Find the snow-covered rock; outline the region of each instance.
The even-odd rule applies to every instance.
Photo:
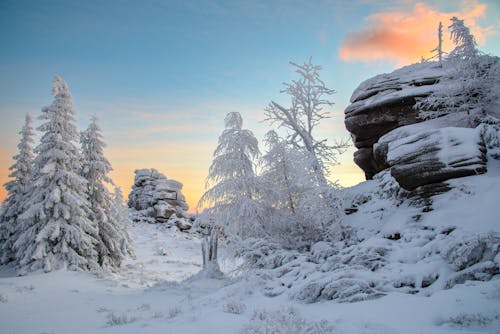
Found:
[[[183,185],[178,181],[166,178],[166,176],[155,169],[140,169],[135,171],[135,177],[132,191],[129,195],[128,206],[137,212],[132,214],[135,220],[140,220],[152,223],[163,223],[169,221],[170,217],[189,218],[185,211],[189,208],[181,191]],[[188,229],[186,224],[182,223],[182,229]]]
[[[444,74],[444,70],[435,63],[420,63],[404,67],[387,74],[378,75],[361,83],[353,93],[350,100],[351,104],[345,109],[345,126],[352,136],[357,150],[354,155],[354,160],[364,171],[368,180],[386,167],[377,163],[373,156],[372,145],[378,141],[380,137],[394,129],[402,126],[419,122],[417,111],[413,108],[417,98],[426,96],[439,86],[439,80]]]
[[[459,177],[486,173],[486,147],[479,129],[449,127],[437,129],[423,130],[418,126],[410,125],[403,128],[394,130],[381,138],[374,146],[374,156],[380,165],[390,168],[391,174],[404,189],[412,190],[420,186],[432,184]]]

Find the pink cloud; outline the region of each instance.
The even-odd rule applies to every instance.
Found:
[[[492,32],[492,28],[484,28],[478,25],[477,20],[484,17],[488,6],[472,0],[462,3],[460,10],[456,12],[440,12],[436,8],[421,2],[416,3],[410,11],[392,11],[373,14],[366,18],[368,27],[356,32],[351,33],[346,36],[339,51],[340,58],[345,61],[362,61],[367,62],[381,60],[394,61],[400,65],[418,61],[423,57],[427,58],[431,56],[431,51],[437,44],[437,29],[439,22],[443,22],[443,50],[448,51],[453,48],[447,29],[451,17],[456,16],[465,20],[465,24],[470,28],[479,44],[484,44],[486,39]]]

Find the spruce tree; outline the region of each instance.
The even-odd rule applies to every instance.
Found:
[[[49,106],[43,108],[40,118],[44,123],[37,129],[42,132],[40,143],[35,150],[34,171],[32,180],[27,190],[19,225],[20,231],[19,237],[14,244],[14,249],[19,260],[18,267],[20,274],[39,269],[46,271],[66,268],[74,270],[88,270],[97,268],[97,253],[95,249],[98,235],[97,227],[89,220],[90,208],[86,195],[87,181],[78,173],[81,169],[81,157],[79,149],[75,143],[78,139],[78,133],[75,123],[71,96],[66,83],[57,75],[53,82],[53,90],[54,102]]]
[[[87,198],[90,203],[91,210],[89,218],[98,226],[99,233],[97,250],[98,252],[98,261],[101,267],[110,270],[117,270],[120,266],[122,260],[124,256],[129,255],[131,249],[129,244],[124,217],[119,215],[119,208],[115,208],[115,205],[124,205],[121,203],[116,203],[105,184],[113,185],[112,179],[107,175],[112,169],[111,165],[104,155],[104,149],[105,145],[97,119],[94,115],[89,126],[81,135],[82,155],[82,175],[87,181]]]
[[[225,129],[219,138],[218,145],[214,153],[214,159],[209,169],[209,174],[207,178],[207,187],[211,186],[202,196],[198,205],[200,207],[206,204],[213,205],[209,210],[215,218],[216,225],[222,228],[226,234],[243,238],[257,235],[261,229],[263,219],[262,208],[257,199],[259,188],[254,170],[254,159],[260,155],[257,140],[251,131],[242,128],[243,119],[238,112],[231,112],[225,116]]]
[[[13,244],[17,236],[17,219],[22,210],[22,205],[27,187],[32,176],[34,152],[33,154],[34,132],[31,115],[27,114],[25,118],[25,122],[24,126],[20,132],[21,139],[18,145],[18,154],[13,157],[15,163],[8,169],[12,172],[8,175],[13,179],[4,185],[8,193],[3,205],[3,210],[0,216],[0,263],[4,264],[15,261],[13,249]]]

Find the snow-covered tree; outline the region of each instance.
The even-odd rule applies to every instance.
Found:
[[[271,130],[265,135],[265,140],[268,150],[262,157],[260,161],[261,169],[260,177],[262,185],[263,195],[262,193],[263,201],[269,203],[272,207],[285,210],[293,214],[296,213],[298,198],[304,191],[304,177],[308,172],[304,162],[307,155],[303,154],[299,149],[291,147],[285,140],[281,139],[275,131]],[[307,186],[312,186],[313,183],[309,182]]]
[[[209,210],[214,217],[216,225],[223,228],[225,235],[236,236],[243,238],[256,235],[261,230],[263,218],[262,209],[256,198],[259,190],[254,170],[254,161],[260,154],[257,140],[251,131],[242,128],[243,119],[238,112],[230,112],[225,118],[225,129],[219,138],[217,147],[214,152],[214,159],[209,169],[209,174],[207,178],[207,190],[200,199],[198,206],[210,205]]]
[[[105,145],[97,117],[93,116],[88,128],[82,132],[80,140],[82,147],[82,175],[87,181],[87,199],[89,200],[91,211],[89,217],[92,222],[98,227],[99,235],[97,248],[98,254],[98,261],[101,267],[112,270],[118,269],[123,258],[127,255],[130,248],[128,244],[128,234],[126,231],[126,222],[118,215],[111,215],[114,205],[123,205],[114,202],[111,194],[105,184],[113,185],[113,180],[107,175],[112,169],[111,165],[104,155],[104,149]]]
[[[127,208],[124,203],[124,198],[120,187],[115,186],[114,190],[113,199],[113,204],[110,209],[109,214],[111,221],[115,221],[121,229],[121,233],[120,248],[122,255],[134,258],[135,254],[132,247],[132,243],[129,232],[128,227],[130,223],[129,213]]]
[[[499,63],[498,58],[485,55],[480,55],[477,49],[474,37],[470,32],[469,28],[465,26],[463,21],[453,16],[451,28],[451,37],[456,46],[442,64],[445,75],[440,79],[439,88],[426,97],[418,100],[415,107],[419,112],[420,117],[424,119],[431,119],[451,114],[460,119],[464,120],[464,125],[475,126],[480,123],[498,123],[498,118],[492,115],[498,115],[496,108],[498,97],[498,71]]]
[[[31,115],[27,114],[25,118],[25,122],[24,126],[20,132],[21,139],[18,145],[18,154],[13,157],[15,163],[8,169],[12,172],[8,175],[13,179],[4,185],[8,193],[8,195],[3,204],[3,210],[0,216],[0,263],[4,264],[15,260],[13,249],[13,244],[17,236],[17,218],[22,212],[22,205],[27,187],[29,185],[33,170],[33,164],[34,152],[33,154],[34,132]]]
[[[286,141],[280,138],[275,131],[271,130],[266,135],[265,140],[269,150],[261,159],[260,188],[262,193],[261,198],[263,205],[270,206],[267,222],[264,227],[273,240],[288,248],[302,248],[309,245],[313,242],[323,238],[321,228],[321,223],[314,219],[318,206],[322,201],[320,197],[315,173],[312,168],[311,155],[302,148],[291,147]]]
[[[450,56],[452,58],[459,58],[463,60],[470,60],[478,55],[477,44],[474,37],[471,33],[469,28],[464,24],[464,20],[461,20],[456,17],[451,18],[452,23],[449,27],[451,34],[451,38],[456,47],[451,51]]]
[[[320,78],[320,73],[321,67],[313,64],[311,58],[308,62],[301,65],[291,62],[291,65],[295,68],[295,72],[299,75],[298,79],[284,84],[285,88],[282,92],[288,94],[291,99],[291,104],[289,108],[284,107],[273,100],[265,110],[266,120],[290,131],[287,140],[296,147],[300,147],[306,150],[310,154],[319,185],[323,187],[327,184],[325,176],[328,172],[328,165],[337,162],[337,154],[347,147],[347,144],[342,142],[329,145],[326,139],[319,139],[315,137],[315,130],[323,119],[330,117],[329,112],[323,107],[333,105],[333,102],[327,98],[336,92],[332,89],[328,88]]]
[[[54,102],[49,106],[43,108],[40,118],[44,123],[37,129],[43,133],[39,144],[35,150],[34,170],[32,179],[26,193],[22,214],[18,217],[20,234],[14,244],[20,273],[40,269],[47,271],[63,268],[89,270],[97,267],[97,254],[95,250],[98,234],[97,227],[89,219],[90,205],[86,197],[87,181],[78,173],[81,169],[81,159],[80,152],[76,144],[78,140],[78,132],[74,122],[74,114],[71,95],[66,84],[60,77],[56,76],[53,82]]]

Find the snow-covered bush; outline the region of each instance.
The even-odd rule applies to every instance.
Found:
[[[172,319],[176,317],[182,313],[182,308],[179,306],[175,306],[168,309],[167,317],[168,319]]]
[[[334,333],[334,327],[327,320],[315,321],[311,321],[301,316],[298,310],[292,307],[282,307],[280,310],[274,311],[263,309],[255,311],[250,323],[246,324],[241,332],[243,334],[265,334],[269,333],[280,334],[321,334]]]
[[[120,326],[132,323],[138,320],[138,318],[133,316],[130,316],[126,314],[120,314],[112,312],[113,313],[108,314],[107,318],[107,322],[106,322],[108,326]]]
[[[236,314],[240,314],[244,313],[246,309],[246,305],[240,301],[232,299],[226,301],[226,302],[223,306],[223,311],[227,313]]]
[[[486,315],[478,313],[460,313],[455,315],[450,316],[447,318],[438,320],[436,324],[440,326],[445,325],[449,325],[454,328],[463,329],[479,328],[488,326],[492,321],[496,320],[500,320],[500,313],[494,316]]]
[[[493,261],[495,257],[500,251],[500,236],[493,233],[486,234],[464,235],[466,236],[454,238],[452,242],[444,247],[444,248],[441,252],[443,258],[457,270],[462,270],[480,262],[487,261]]]

